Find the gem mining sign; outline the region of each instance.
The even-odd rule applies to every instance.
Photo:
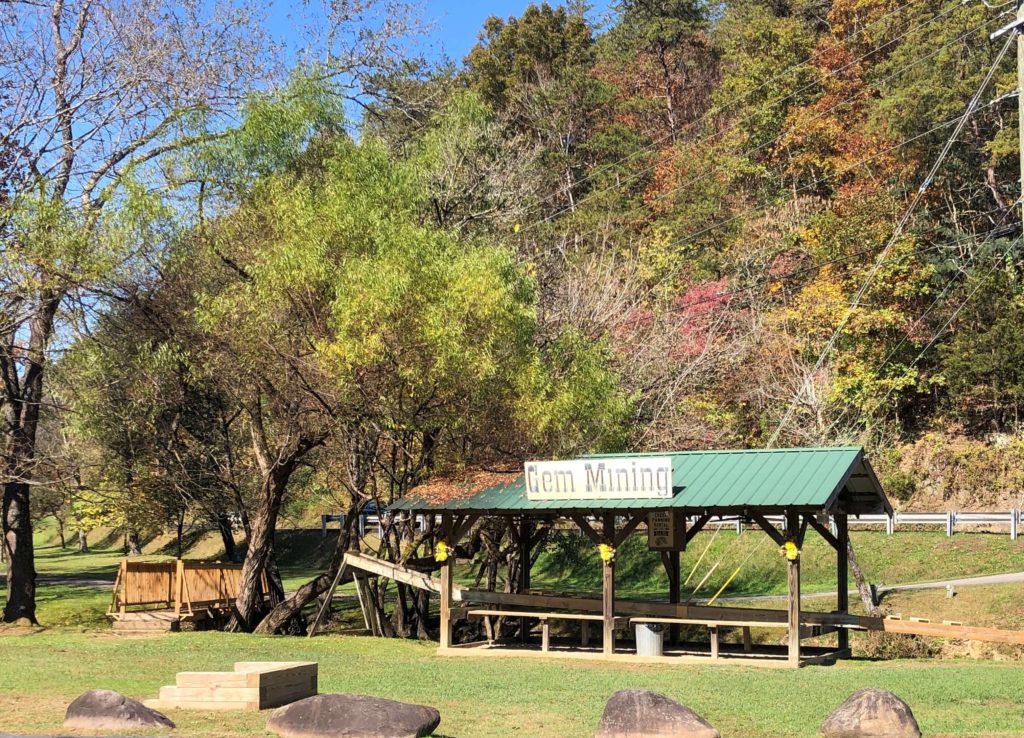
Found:
[[[559,461],[532,461],[525,464],[527,499],[534,501],[553,500],[645,499],[672,498],[672,457],[653,457],[641,456]]]

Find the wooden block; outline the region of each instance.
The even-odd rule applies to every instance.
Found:
[[[182,702],[157,699],[143,701],[145,705],[161,711],[171,709],[192,709],[209,711],[222,710],[260,710],[259,703],[255,701],[205,701],[199,700]]]
[[[241,687],[258,686],[258,684],[250,686],[247,673],[223,672],[179,672],[176,676],[175,683],[177,687]]]
[[[248,687],[188,687],[166,686],[160,689],[159,698],[179,702],[206,701],[245,702],[252,701],[259,701],[261,696],[260,689]]]

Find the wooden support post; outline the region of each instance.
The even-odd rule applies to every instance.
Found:
[[[719,656],[719,628],[716,626],[709,626],[711,659],[718,660]]]
[[[541,618],[542,638],[542,652],[548,652],[550,645],[550,622],[548,618]]]
[[[589,644],[589,621],[583,620],[581,622],[581,646],[586,648]]]
[[[848,550],[847,546],[849,538],[847,514],[843,513],[835,516],[837,547],[837,611],[842,614],[848,614],[849,610],[848,555]],[[849,631],[846,627],[837,630],[838,648],[841,652],[849,649]]]
[[[752,647],[751,628],[748,626],[744,626],[742,629],[743,645],[744,652],[748,653],[752,652]]]
[[[527,594],[531,584],[530,570],[531,556],[532,525],[530,520],[524,516],[520,523],[518,535],[518,544],[520,564],[519,577],[519,594]],[[526,644],[528,640],[528,624],[526,618],[520,618],[520,642]]]
[[[441,648],[449,648],[452,644],[451,595],[453,578],[454,542],[451,538],[453,527],[452,515],[446,512],[442,517],[442,537],[445,541],[449,552],[447,558],[442,562],[440,570],[440,632],[439,639]]]
[[[788,623],[788,661],[790,666],[798,668],[800,660],[800,559],[798,555],[794,560],[787,560]],[[799,513],[787,513],[787,530],[790,536],[796,537],[799,528]]]
[[[614,654],[615,648],[615,583],[614,579],[615,561],[613,557],[603,563],[602,611],[603,615],[603,652],[606,657]],[[603,532],[605,541],[612,546],[615,539],[615,513],[605,513],[603,521]]]
[[[371,621],[370,612],[364,594],[366,586],[361,576],[354,574],[353,579],[358,601],[366,630],[375,635]]]
[[[676,550],[664,553],[664,561],[669,583],[669,600],[670,604],[679,604],[681,593],[680,581],[681,561],[680,551]],[[670,644],[674,646],[678,644],[680,632],[680,628],[678,624],[674,624],[670,626]]]

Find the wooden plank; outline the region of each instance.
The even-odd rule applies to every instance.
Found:
[[[181,688],[212,687],[236,687],[240,688],[249,686],[248,674],[240,672],[177,672],[175,680],[175,686]]]
[[[1024,631],[971,626],[953,625],[878,618],[878,627],[870,627],[869,629],[887,632],[954,639],[971,640],[1017,644],[1024,644]]]
[[[772,623],[730,620],[715,620],[699,619],[652,617],[633,617],[628,620],[632,623],[653,623],[687,625],[700,625],[710,627],[741,627],[749,630],[751,627],[785,629],[789,627],[786,622]]]
[[[223,687],[219,686],[203,687],[192,687],[162,686],[159,692],[159,699],[178,702],[191,701],[229,701],[233,702],[259,700],[260,696],[260,689],[249,687]]]
[[[345,563],[350,567],[388,578],[414,587],[436,593],[441,593],[441,579],[388,562],[366,555],[351,552],[345,554]],[[454,555],[453,551],[450,556]]]
[[[158,699],[142,701],[146,706],[161,711],[176,709],[189,709],[211,711],[250,710],[256,711],[260,709],[259,701],[229,701],[207,700],[185,701],[166,701]]]
[[[603,541],[601,536],[591,525],[582,514],[576,513],[570,513],[569,517],[591,541],[595,546],[600,545]]]
[[[642,522],[646,520],[646,514],[636,514],[619,531],[615,533],[614,539],[614,545],[617,549],[638,526]]]
[[[703,529],[713,516],[713,515],[709,513],[703,515],[696,520],[693,526],[685,532],[683,548],[685,548],[694,537]],[[685,515],[684,511],[679,511],[678,514]]]
[[[488,610],[472,609],[466,611],[466,615],[476,617],[514,617],[535,618],[541,620],[554,619],[598,622],[604,620],[603,615],[556,612],[548,612],[513,610]]]
[[[786,537],[760,513],[752,513],[748,516],[753,520],[758,523],[759,527],[779,546],[784,545]]]
[[[831,531],[817,520],[815,516],[807,515],[804,520],[811,525],[828,544],[838,553],[840,550],[841,545],[838,539],[832,535]],[[837,526],[838,528],[838,519]]]

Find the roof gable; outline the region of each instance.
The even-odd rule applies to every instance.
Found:
[[[860,446],[829,448],[767,449],[693,451],[655,454],[611,454],[588,457],[597,458],[648,456],[668,456],[672,458],[674,496],[668,499],[598,499],[528,500],[522,473],[509,481],[474,489],[470,486],[442,501],[414,489],[407,497],[394,505],[392,509],[422,512],[441,511],[485,512],[496,514],[578,512],[598,510],[684,509],[693,514],[706,510],[741,513],[747,508],[761,512],[795,509],[862,514],[892,511],[888,501]]]

